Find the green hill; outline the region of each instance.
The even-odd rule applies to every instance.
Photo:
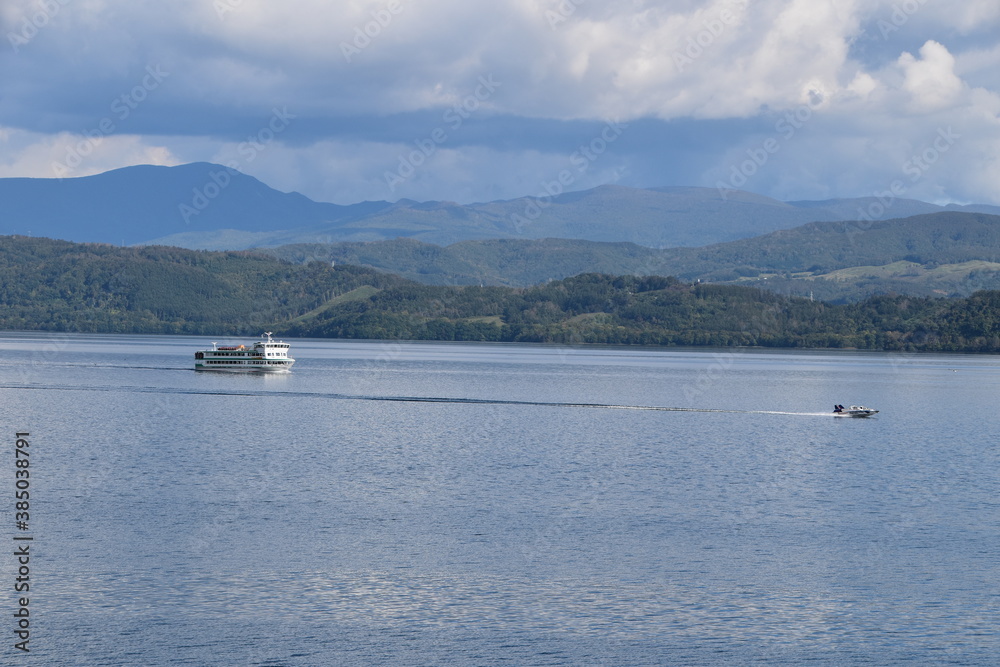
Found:
[[[525,286],[588,272],[643,275],[674,275],[690,281],[748,284],[787,295],[813,296],[824,300],[853,301],[877,294],[895,293],[925,296],[966,296],[980,289],[1000,289],[1000,216],[978,213],[945,212],[870,223],[814,223],[757,237],[697,248],[653,249],[629,243],[607,243],[565,239],[468,241],[442,247],[405,239],[367,243],[297,244],[262,251],[293,262],[334,261],[368,266],[428,284]]]
[[[402,282],[399,278],[356,267],[332,267],[318,264],[296,265],[245,252],[201,252],[168,247],[121,248],[102,244],[78,244],[41,238],[0,236],[0,328],[94,332],[259,334],[263,327],[283,323],[364,284],[382,288]]]
[[[316,261],[355,264],[393,273],[421,283],[435,285],[492,285],[527,286],[588,272],[621,274],[634,273],[645,264],[656,261],[661,251],[629,243],[611,243],[566,239],[525,240],[501,239],[462,242],[443,247],[409,239],[396,239],[369,243],[295,244],[257,251],[296,263]]]
[[[737,345],[1000,352],[1000,291],[982,291],[964,299],[881,296],[845,306],[788,297],[747,286],[685,283],[671,277],[584,274],[531,287],[430,286],[364,268],[317,262],[297,264],[244,252],[208,252],[166,247],[125,248],[20,237],[0,237],[0,329],[98,332],[256,335],[266,329],[287,336],[443,340],[664,345]]]
[[[791,298],[750,287],[683,283],[674,278],[586,274],[529,288],[477,287],[438,287],[408,283],[379,291],[368,298],[335,304],[286,329],[291,336],[512,342],[743,346],[960,351],[1000,351],[1000,292],[980,292],[966,299],[875,297],[856,304],[834,305],[802,298]]]

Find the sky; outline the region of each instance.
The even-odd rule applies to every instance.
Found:
[[[1000,203],[1000,3],[996,0],[728,0],[373,0],[291,0],[3,0],[0,9],[0,177],[72,178],[137,164],[220,163],[253,176],[273,187],[340,204],[401,198],[469,203],[585,189],[608,183],[636,187],[691,186],[746,190],[786,201],[868,196],[915,198],[937,203]]]

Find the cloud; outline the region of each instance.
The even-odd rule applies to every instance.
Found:
[[[955,74],[955,59],[942,44],[929,40],[920,50],[920,60],[909,53],[902,54],[897,63],[903,71],[904,77],[902,88],[912,96],[913,107],[918,111],[930,111],[944,108],[955,103],[964,88],[962,80]]]
[[[918,0],[919,4],[924,7],[920,11],[926,11],[931,19],[944,25],[955,29],[960,33],[965,34],[993,29],[1000,24],[1000,4],[992,0],[967,0],[961,3],[934,3],[927,0]]]
[[[171,166],[183,163],[164,146],[148,143],[150,138],[133,135],[85,136],[68,133],[48,135],[7,128],[0,128],[0,177],[58,178],[87,176],[134,164],[147,164]]]
[[[466,201],[533,194],[609,121],[627,122],[630,129],[571,184],[577,189],[615,180],[627,185],[717,184],[770,139],[780,142],[747,181],[746,188],[786,198],[865,195],[901,174],[902,166],[943,128],[951,127],[963,137],[909,188],[939,199],[998,201],[995,185],[1000,106],[1000,6],[993,0],[948,5],[927,0],[678,0],[674,2],[591,0],[498,0],[486,4],[455,0],[302,0],[290,6],[261,0],[179,0],[170,4],[146,0],[9,1],[0,6],[1,51],[0,125],[8,129],[0,169],[7,175],[48,175],[75,145],[89,149],[71,176],[147,161],[162,164],[197,160],[240,161],[240,168],[275,186],[327,200],[415,198]],[[413,173],[391,188],[386,178],[437,129],[447,135]],[[246,145],[264,129],[277,108],[295,118],[248,161]],[[484,95],[483,78],[499,83]]]
[[[684,13],[636,2],[631,7],[605,2],[576,3],[572,0],[535,2],[510,0],[478,5],[455,0],[334,3],[307,0],[291,7],[255,0],[219,0],[215,3],[81,2],[65,6],[18,55],[30,66],[53,60],[84,65],[57,83],[68,99],[92,101],[99,90],[114,96],[110,81],[128,82],[152,62],[175,74],[179,84],[163,94],[193,108],[260,108],[278,102],[326,114],[394,114],[447,106],[466,93],[480,76],[491,74],[512,84],[492,102],[497,112],[539,117],[596,119],[682,116],[723,117],[753,113],[761,104],[779,106],[797,102],[814,80],[829,86],[846,54],[845,34],[855,22],[849,9],[854,0],[841,3],[847,10],[800,0],[749,4],[748,0],[711,0]],[[22,91],[27,100],[58,101],[48,85]],[[678,55],[694,61],[685,71],[678,71]]]

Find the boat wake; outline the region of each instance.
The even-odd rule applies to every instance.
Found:
[[[822,417],[834,416],[828,412],[799,412],[764,410],[750,410],[615,404],[576,402],[538,401],[506,399],[409,396],[359,395],[318,392],[292,392],[253,390],[242,391],[226,390],[215,390],[143,386],[99,385],[3,384],[0,389],[51,390],[60,391],[94,391],[163,394],[291,398],[317,398],[335,400],[482,405],[498,405],[648,411],[776,415]]]
[[[109,369],[142,370],[167,371],[189,372],[191,369],[185,367],[169,366],[141,366],[129,364],[82,363],[67,362],[59,364],[45,364],[48,366]]]

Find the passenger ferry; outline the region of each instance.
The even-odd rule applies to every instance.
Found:
[[[214,341],[212,350],[203,350],[195,352],[195,370],[210,370],[246,372],[288,372],[296,360],[288,356],[289,344],[279,341],[273,341],[271,332],[264,332],[262,340],[255,342],[250,348],[244,345],[232,346],[218,346]]]

